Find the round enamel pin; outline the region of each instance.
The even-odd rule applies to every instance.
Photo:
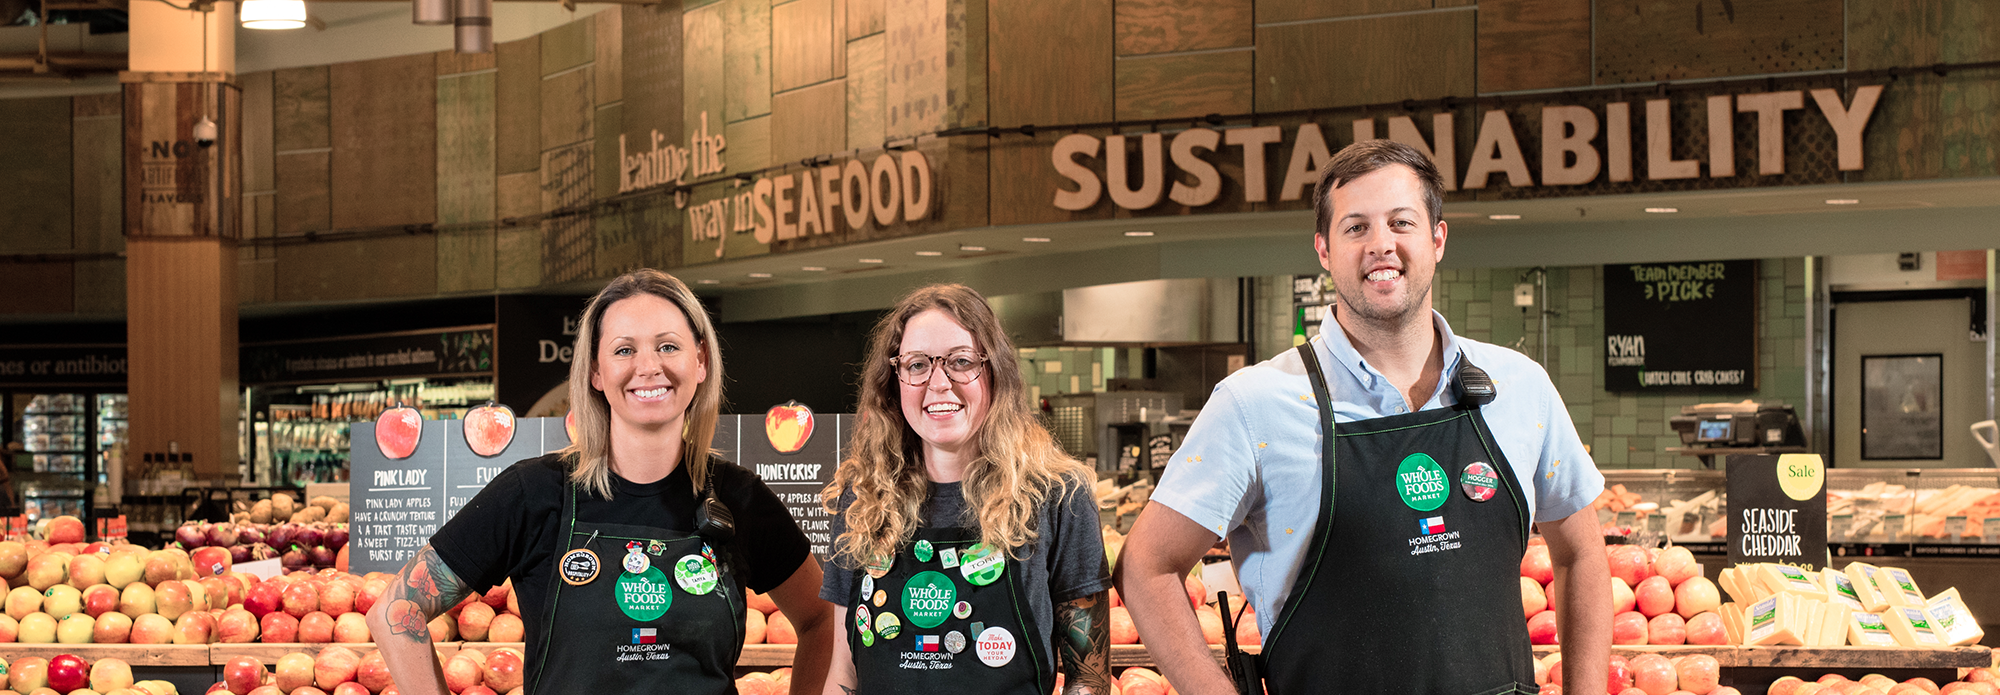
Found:
[[[864,647],[872,647],[875,641],[875,633],[865,629],[860,632],[860,641]]]
[[[676,582],[682,590],[694,595],[705,595],[714,590],[718,582],[718,574],[715,566],[705,555],[689,554],[674,562],[674,573]]]
[[[933,545],[927,540],[918,540],[913,547],[913,553],[916,559],[920,562],[929,562],[934,555]]]
[[[865,573],[871,577],[879,579],[886,575],[893,565],[894,560],[893,556],[878,556],[863,564]]]
[[[978,586],[987,586],[998,580],[1005,570],[1005,555],[982,543],[978,543],[966,549],[961,557],[960,571],[967,581]]]
[[[887,597],[886,591],[878,589],[872,596],[871,601],[875,606],[880,607],[885,605]]]
[[[972,613],[972,607],[970,603],[966,601],[958,601],[953,609],[953,616],[961,620],[969,618]]]
[[[956,631],[949,631],[944,638],[944,646],[949,653],[956,654],[962,652],[966,645],[966,639],[963,633]]]
[[[856,607],[855,618],[855,622],[857,630],[864,632],[870,631],[871,619],[871,615],[867,606],[863,605]]]
[[[892,613],[883,612],[876,617],[876,631],[885,639],[893,639],[900,634],[900,619]]]
[[[646,572],[650,567],[651,563],[643,551],[644,545],[636,541],[627,544],[627,553],[623,559],[622,566],[626,573],[637,574]]]
[[[865,601],[875,593],[875,584],[874,577],[864,576],[861,581],[860,588],[860,595]]]
[[[1474,462],[1466,466],[1460,477],[1460,487],[1467,498],[1475,502],[1484,502],[1496,496],[1499,483],[1498,474],[1494,467],[1484,462]]]
[[[595,580],[600,570],[600,560],[594,552],[586,548],[578,548],[569,551],[562,556],[559,565],[562,580],[573,586],[580,586]]]

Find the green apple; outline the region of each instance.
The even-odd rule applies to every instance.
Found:
[[[42,607],[42,611],[59,620],[82,611],[82,592],[69,584],[54,585],[45,591]]]
[[[93,631],[97,622],[86,614],[80,613],[74,613],[58,621],[56,632],[57,642],[65,644],[88,644],[93,642]]]
[[[21,619],[19,623],[17,638],[20,643],[40,643],[44,644],[56,642],[56,630],[57,624],[54,618],[45,613],[39,612],[34,612]]]

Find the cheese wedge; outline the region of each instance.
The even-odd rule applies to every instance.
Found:
[[[1916,607],[1898,606],[1892,608],[1882,617],[1890,632],[1901,646],[1912,648],[1932,648],[1945,646],[1932,627],[1930,618],[1925,609]]]
[[[1769,596],[1745,609],[1746,629],[1744,644],[1756,646],[1783,645],[1802,645],[1803,641],[1799,634],[1798,610],[1795,606],[1796,597],[1785,594]]]
[[[1847,644],[1851,646],[1884,646],[1889,647],[1898,646],[1899,642],[1889,629],[1880,615],[1863,611],[1856,611],[1851,614],[1847,623]]]
[[[1806,646],[1818,647],[1825,646],[1821,636],[1823,630],[1827,603],[1823,601],[1804,600],[1802,604],[1802,613],[1805,620],[1805,629],[1800,633]]]
[[[1742,611],[1737,603],[1732,602],[1721,605],[1719,612],[1725,625],[1725,632],[1729,644],[1742,644],[1743,635],[1742,624]]]
[[[1927,611],[1931,617],[1933,626],[1943,642],[1955,646],[1978,644],[1985,634],[1969,611],[1954,587],[1931,598],[1927,604]]]
[[[1845,605],[1831,603],[1826,606],[1826,615],[1821,634],[1821,646],[1837,647],[1847,643],[1847,626],[1854,611]]]
[[[1878,587],[1883,591],[1885,598],[1894,606],[1921,608],[1926,607],[1925,595],[1919,590],[1913,578],[1907,570],[1901,568],[1883,567],[1880,572],[1888,578],[1886,582],[1878,578]]]
[[[1851,562],[1845,569],[1864,611],[1878,613],[1885,611],[1890,605],[1876,577],[1880,572],[1879,568],[1865,563]]]
[[[1817,581],[1806,571],[1792,566],[1773,563],[1758,564],[1755,576],[1761,581],[1769,593],[1789,593],[1806,599],[1826,600],[1826,591],[1823,585]]]
[[[1851,580],[1843,573],[1829,568],[1822,569],[1820,576],[1827,595],[1831,602],[1844,606],[1851,610],[1866,610]]]
[[[1735,601],[1746,601],[1749,597],[1745,595],[1736,580],[1736,567],[1726,567],[1718,572],[1716,582],[1727,594],[1729,598]]]

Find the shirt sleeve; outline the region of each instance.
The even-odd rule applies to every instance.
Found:
[[[1111,585],[1108,562],[1105,556],[1098,512],[1091,488],[1076,481],[1066,482],[1067,493],[1049,506],[1051,537],[1045,541],[1052,543],[1048,554],[1050,591],[1053,603],[1061,603],[1089,596],[1108,589]]]
[[[1603,490],[1604,478],[1585,449],[1559,393],[1543,373],[1541,386],[1545,395],[1542,406],[1543,418],[1549,425],[1543,430],[1542,454],[1537,466],[1535,484],[1537,523],[1562,520],[1587,507]]]
[[[1229,382],[1218,385],[1190,428],[1180,448],[1175,452],[1150,499],[1189,518],[1221,537],[1242,524],[1251,506],[1252,489],[1258,477],[1259,438],[1251,414]]]
[[[525,467],[537,464],[524,462],[509,467],[496,476],[430,538],[430,543],[454,574],[469,587],[480,590],[500,584],[523,559],[530,535],[526,510],[530,508],[523,479]]]
[[[855,569],[844,566],[837,557],[821,563],[823,571],[823,579],[819,594],[821,599],[839,606],[849,606],[855,580]],[[840,536],[845,533],[844,510],[855,500],[852,492],[843,492],[834,508],[839,511],[831,515],[829,554],[837,552]]]
[[[730,505],[737,527],[735,544],[740,557],[747,561],[747,585],[753,592],[766,593],[780,586],[796,572],[810,553],[810,543],[782,502],[761,479],[739,468],[743,481]]]

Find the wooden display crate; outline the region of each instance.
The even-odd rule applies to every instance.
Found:
[[[64,654],[72,654],[93,662],[106,658],[120,659],[135,667],[164,666],[210,666],[210,645],[182,645],[88,644],[33,644],[9,643],[0,645],[0,657],[10,662],[23,657],[40,657],[45,659]]]
[[[316,655],[322,650],[334,646],[346,647],[362,657],[376,650],[376,644],[372,643],[221,643],[208,645],[207,664],[222,665],[234,658],[242,656],[253,656],[268,665],[275,665],[280,657],[295,652]],[[458,651],[457,642],[446,642],[435,645],[447,656]]]
[[[1702,654],[1714,657],[1722,668],[1837,669],[1939,669],[1985,667],[1993,664],[1992,649],[1982,646],[1918,649],[1891,647],[1796,647],[1792,646],[1684,645],[1669,646],[1647,645],[1612,646],[1611,653],[1629,658],[1642,654],[1656,653],[1669,658]],[[1535,646],[1534,651],[1539,658],[1560,650],[1557,646]]]

